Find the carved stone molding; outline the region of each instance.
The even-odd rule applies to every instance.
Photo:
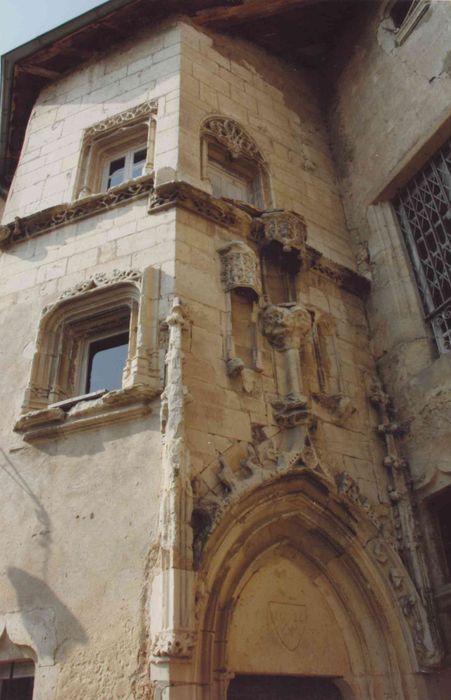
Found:
[[[21,416],[13,427],[15,431],[21,433],[27,442],[33,442],[40,439],[49,439],[57,436],[87,429],[92,427],[99,428],[104,425],[140,417],[150,413],[152,409],[151,403],[160,393],[160,389],[153,389],[147,386],[135,385],[131,387],[107,392],[102,391],[92,395],[88,395],[61,402],[61,406],[53,405],[46,409],[31,411]]]
[[[325,277],[338,286],[360,297],[365,297],[369,292],[371,287],[371,283],[368,276],[363,275],[358,272],[331,260],[315,249],[308,245],[306,246],[307,256],[307,261],[305,267]]]
[[[424,603],[416,590],[408,573],[404,567],[392,545],[380,536],[370,541],[368,549],[371,555],[381,566],[393,590],[404,617],[410,629],[413,643],[419,664],[425,668],[433,666],[440,662],[442,655],[435,626],[431,619],[431,612]]]
[[[4,248],[9,245],[23,241],[59,227],[79,221],[87,217],[101,213],[121,204],[125,204],[148,194],[153,189],[153,175],[144,175],[143,176],[111,188],[108,192],[95,194],[79,200],[75,203],[67,203],[51,207],[22,218],[16,217],[15,221],[0,227],[0,247]]]
[[[152,192],[149,201],[149,213],[151,214],[174,206],[178,206],[200,215],[226,227],[235,226],[238,222],[240,217],[248,217],[221,199],[216,198],[201,190],[183,182],[172,182],[162,185]]]
[[[279,351],[284,351],[294,348],[299,348],[302,340],[311,327],[311,319],[310,315],[305,307],[298,305],[289,306],[273,305],[269,304],[263,311],[261,315],[262,332],[267,339],[274,348]]]
[[[115,269],[110,273],[96,273],[87,280],[81,282],[68,289],[64,290],[54,303],[43,308],[43,315],[52,310],[58,304],[64,300],[76,297],[99,288],[106,287],[116,284],[125,282],[140,283],[142,278],[142,274],[140,270],[135,269],[121,270]]]
[[[148,101],[127,109],[120,113],[111,116],[97,123],[85,130],[84,134],[86,139],[90,139],[95,138],[111,130],[128,125],[137,120],[152,114],[156,114],[158,106],[157,100]]]
[[[361,493],[360,488],[356,480],[347,472],[344,471],[337,474],[335,477],[338,493],[345,496],[364,510],[372,522],[380,530],[382,526],[368,498]]]
[[[218,249],[221,259],[222,268],[221,271],[221,279],[226,292],[230,291],[236,288],[247,288],[253,290],[258,297],[262,294],[261,282],[261,278],[259,262],[253,250],[243,242],[237,240],[226,244]]]
[[[152,656],[159,657],[190,658],[194,651],[196,643],[196,632],[189,630],[162,630],[156,637],[152,645]]]
[[[261,162],[264,161],[255,142],[244,130],[237,122],[230,118],[219,116],[214,116],[209,118],[203,123],[201,131],[203,136],[209,136],[213,138],[225,147],[233,159],[242,156]]]
[[[294,249],[300,253],[301,257],[304,257],[305,251],[307,232],[305,221],[301,216],[292,212],[281,210],[270,210],[265,212],[258,218],[253,221],[251,232],[251,238],[261,246],[267,245],[273,241],[277,241],[282,244],[284,252],[288,253]]]

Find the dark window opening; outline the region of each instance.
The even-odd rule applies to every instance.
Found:
[[[86,392],[89,393],[105,389],[109,391],[122,388],[122,375],[127,359],[128,353],[129,333],[125,332],[94,341],[89,344],[88,365],[86,387]]]
[[[448,141],[420,171],[400,191],[393,203],[411,261],[424,309],[426,318],[431,323],[440,353],[451,351],[451,141]]]
[[[397,0],[392,6],[390,10],[390,15],[394,23],[396,28],[400,27],[406,18],[413,4],[414,4],[414,0]]]
[[[265,295],[271,303],[276,304],[291,303],[295,303],[297,298],[296,287],[296,276],[299,270],[300,265],[298,257],[295,251],[288,253],[284,252],[281,244],[277,241],[273,241],[262,249],[262,255],[263,287]]]
[[[32,700],[34,681],[34,662],[22,662],[0,663],[0,700]]]

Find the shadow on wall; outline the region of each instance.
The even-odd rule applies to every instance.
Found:
[[[48,624],[55,629],[49,629],[50,634],[58,632],[56,641],[59,648],[64,641],[66,652],[75,644],[86,644],[88,640],[87,634],[76,618],[45,582],[38,578],[16,567],[8,567],[7,574],[16,594],[18,611],[21,611],[22,622],[38,655],[44,657],[48,640],[42,629],[43,625]],[[36,615],[32,615],[35,611],[42,614],[39,617],[39,626],[35,624]],[[45,611],[54,613],[45,620]]]
[[[0,467],[33,502],[35,516],[39,524],[39,530],[36,542],[44,551],[43,572],[43,577],[46,577],[48,561],[52,541],[51,532],[51,520],[46,510],[10,457],[6,453],[1,447],[0,450]]]

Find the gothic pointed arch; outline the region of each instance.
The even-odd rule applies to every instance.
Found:
[[[383,538],[371,513],[339,480],[338,488],[330,478],[303,468],[266,481],[236,499],[214,525],[199,562],[197,604],[200,633],[196,659],[200,685],[206,688],[201,700],[226,699],[229,682],[238,674],[276,674],[332,678],[344,699],[393,697],[414,699],[424,697],[421,670],[437,661],[437,653],[419,597],[393,546]]]
[[[203,121],[201,128],[201,178],[211,188],[214,195],[242,201],[260,209],[266,209],[272,206],[272,201],[269,171],[266,161],[255,139],[235,119],[222,115],[211,115]]]

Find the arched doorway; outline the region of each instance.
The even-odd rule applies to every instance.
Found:
[[[419,671],[414,644],[407,622],[385,570],[372,555],[377,530],[363,511],[353,511],[352,516],[326,481],[304,470],[264,484],[237,500],[212,534],[205,548],[199,572],[198,613],[201,624],[196,656],[200,700],[273,700],[316,699],[317,688],[326,683],[328,695],[318,696],[323,700],[393,697],[412,700],[426,697],[423,679]],[[389,566],[402,572],[402,562],[387,550],[385,562],[391,557]],[[255,678],[262,690],[245,688]],[[288,684],[285,696],[279,683]],[[299,688],[289,688],[289,683],[298,683]]]
[[[331,680],[320,678],[301,678],[281,676],[269,676],[241,675],[232,680],[229,686],[227,700],[343,700],[340,692]]]

